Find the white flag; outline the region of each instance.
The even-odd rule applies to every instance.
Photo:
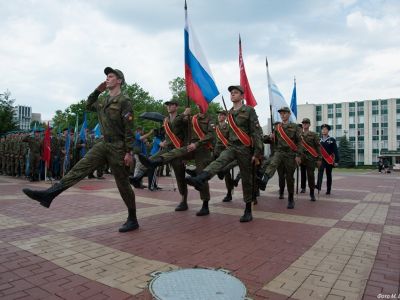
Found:
[[[276,122],[281,122],[280,114],[279,114],[278,110],[283,107],[289,107],[290,110],[290,108],[286,101],[284,97],[281,93],[278,87],[272,79],[269,73],[269,71],[267,68],[268,86],[270,103],[271,107],[272,119],[273,123]],[[291,114],[289,120],[291,122],[297,123],[296,122],[296,118],[293,112],[291,110]]]

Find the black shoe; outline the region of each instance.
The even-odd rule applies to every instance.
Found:
[[[198,176],[197,175],[196,170],[194,169],[185,169],[186,174],[187,174],[192,177]]]
[[[279,199],[284,199],[284,194],[282,193],[279,194]]]
[[[295,204],[294,201],[293,194],[289,194],[288,198],[288,202],[287,209],[294,209]]]
[[[88,177],[88,179],[92,179],[96,177],[92,174],[89,174]]]
[[[241,215],[240,222],[248,222],[252,221],[253,217],[252,219],[252,210],[251,203],[246,203],[246,207],[243,215],[242,217]]]
[[[265,191],[267,184],[270,178],[267,174],[264,174],[264,175],[261,180],[258,181],[258,185],[260,190]]]
[[[196,214],[196,216],[202,216],[209,215],[208,201],[203,201],[203,204],[201,209]]]
[[[97,179],[100,180],[104,180],[106,178],[102,176],[99,177],[98,175]]]
[[[217,175],[220,180],[223,180],[225,176],[225,173],[223,172],[218,172]]]
[[[314,195],[314,190],[311,190],[310,193],[310,201],[316,201],[315,194]]]
[[[222,202],[231,202],[232,200],[232,194],[228,192],[226,196],[223,198]]]
[[[306,191],[307,190],[302,188],[300,192],[301,193],[305,193]]]
[[[129,220],[128,218],[127,222],[122,225],[123,226],[119,228],[119,232],[126,232],[135,230],[139,228],[139,225],[136,219],[132,220]]]
[[[241,174],[239,172],[236,177],[233,181],[233,185],[236,187],[237,187],[241,178]]]
[[[330,195],[331,193],[332,192],[328,191],[327,190],[326,195]]]
[[[59,183],[54,185],[48,189],[47,190],[37,191],[26,188],[22,190],[28,197],[39,202],[43,207],[49,208],[54,198],[57,196],[66,189]]]
[[[181,201],[183,202],[180,202],[178,206],[175,209],[175,211],[186,211],[188,210],[188,206],[187,202]]]

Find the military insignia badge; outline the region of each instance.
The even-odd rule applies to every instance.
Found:
[[[124,117],[126,120],[131,121],[133,120],[133,117],[131,112],[129,112],[125,114]]]

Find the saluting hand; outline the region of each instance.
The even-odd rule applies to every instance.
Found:
[[[104,92],[106,89],[106,81],[105,81],[101,83],[96,89],[101,92]]]

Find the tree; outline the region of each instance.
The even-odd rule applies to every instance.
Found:
[[[351,149],[350,143],[346,136],[347,135],[345,135],[340,138],[339,150],[338,148],[340,159],[339,166],[347,168],[354,167],[355,164],[353,156],[354,155],[354,151],[355,150]]]
[[[18,126],[15,120],[14,119],[14,109],[13,104],[16,100],[11,98],[11,92],[7,90],[4,93],[0,94],[0,134],[4,134],[5,133],[14,130],[18,128]]]

